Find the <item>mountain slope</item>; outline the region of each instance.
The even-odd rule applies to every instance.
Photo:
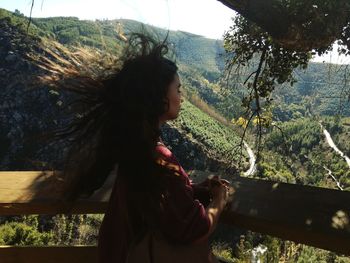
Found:
[[[209,39],[190,33],[179,31],[169,31],[135,21],[126,19],[110,20],[102,20],[93,21],[83,20],[73,17],[56,17],[52,18],[37,18],[33,19],[33,24],[43,31],[49,36],[53,37],[62,44],[77,44],[77,43],[100,48],[104,48],[111,53],[116,49],[116,40],[120,39],[120,35],[128,36],[132,32],[146,32],[154,35],[161,41],[165,39],[168,33],[168,41],[174,49],[176,60],[180,63],[193,66],[203,71],[218,73],[223,70],[224,62],[218,57],[224,53],[222,41]]]
[[[0,47],[0,72],[4,72],[0,80],[0,96],[5,99],[0,106],[0,114],[2,121],[1,137],[2,147],[0,163],[1,169],[12,170],[60,169],[63,151],[40,140],[38,135],[65,125],[67,120],[65,113],[68,95],[39,83],[32,85],[34,77],[49,73],[41,70],[31,58],[36,57],[46,57],[53,61],[57,58],[50,55],[49,50],[64,59],[69,60],[69,49],[65,54],[65,49],[55,42],[52,37],[41,39],[38,35],[44,35],[48,32],[44,27],[38,28],[34,25],[34,30],[28,35],[24,27],[18,27],[18,23],[25,24],[25,18],[12,15],[7,16],[2,13],[3,18],[0,17],[0,35],[3,43],[9,43]],[[165,131],[175,136],[165,135],[186,168],[193,169],[209,169],[213,171],[229,171],[236,174],[238,163],[238,154],[226,156],[227,151],[231,153],[238,138],[231,130],[222,126],[188,102],[185,102],[183,109],[184,115],[179,122],[167,127]],[[65,21],[61,17],[53,20],[57,28],[61,27],[58,21]],[[81,23],[75,19],[68,18],[67,24]],[[190,159],[186,159],[189,155],[188,151],[198,153]],[[114,40],[117,52],[121,40]],[[225,130],[221,139],[217,129]],[[186,141],[184,145],[175,142]],[[192,167],[189,161],[193,161]],[[189,133],[194,134],[193,138]]]

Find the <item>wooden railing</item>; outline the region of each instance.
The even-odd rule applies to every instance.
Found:
[[[271,235],[285,239],[341,253],[350,256],[350,192],[266,181],[244,178],[238,178],[232,181],[235,190],[232,194],[232,202],[223,214],[221,219],[222,223]],[[67,213],[76,214],[105,213],[111,189],[111,183],[107,184],[97,193],[89,199],[80,200],[71,205],[60,201],[61,194],[55,183],[56,174],[51,172],[0,172],[0,215],[57,214]],[[95,246],[62,246],[34,247],[0,246],[0,263],[42,262],[49,263],[63,262],[68,263],[90,263],[97,262],[97,252]]]

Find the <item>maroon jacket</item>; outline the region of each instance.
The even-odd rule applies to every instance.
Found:
[[[197,191],[195,186],[190,180],[188,176],[169,149],[162,145],[158,145],[156,149],[162,156],[159,163],[174,171],[173,176],[168,176],[165,182],[169,195],[162,214],[159,219],[160,220],[159,229],[164,236],[170,241],[174,241],[180,243],[191,243],[207,234],[210,227],[210,222],[206,214],[205,209],[201,202],[197,199],[197,194],[203,197],[203,201],[207,203],[209,199],[208,193]],[[132,242],[128,228],[126,197],[127,186],[120,181],[118,176],[109,202],[109,206],[100,229],[98,246],[99,252],[99,262],[104,263],[125,262],[130,244]]]

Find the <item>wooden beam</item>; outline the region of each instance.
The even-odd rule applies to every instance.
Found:
[[[48,247],[24,246],[0,246],[0,259],[1,263],[68,263],[97,263],[97,246],[52,246]]]
[[[60,173],[49,171],[12,171],[10,172],[0,172],[0,215],[17,215],[40,214],[79,214],[104,213],[107,207],[114,180],[113,176],[107,180],[108,184],[104,186],[91,197],[87,199],[81,199],[73,203],[64,202],[64,194],[60,186]]]
[[[25,246],[21,247],[15,246],[0,246],[0,255],[1,263],[68,263],[98,263],[97,254],[97,246],[59,246],[41,247]],[[231,262],[220,257],[218,257],[219,263],[226,263]]]
[[[345,254],[350,256],[350,192],[307,186],[296,185],[244,178],[239,178],[232,181],[235,191],[232,196],[232,202],[223,214],[220,222],[267,234],[289,240]]]
[[[21,202],[25,202],[37,200],[45,201],[46,200],[52,201],[54,199],[60,200],[62,197],[59,181],[59,177],[60,173],[52,171],[5,171],[0,173],[0,198],[1,202],[6,203],[10,202],[12,203]]]

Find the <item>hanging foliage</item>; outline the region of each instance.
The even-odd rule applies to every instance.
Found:
[[[349,39],[345,36],[349,36],[350,24],[350,1],[346,0],[313,0],[309,1],[301,0],[267,0],[263,1],[259,0],[219,0],[224,4],[233,9],[250,21],[255,23],[271,36],[281,45],[287,48],[307,52],[307,51],[316,50],[321,53],[328,49],[335,41],[341,39],[342,44],[348,45]]]
[[[306,68],[312,52],[296,51],[283,47],[266,32],[253,23],[240,16],[236,16],[233,20],[233,25],[224,37],[224,46],[229,58],[226,65],[228,75],[229,83],[235,83],[234,87],[243,85],[246,89],[245,95],[242,101],[242,106],[246,108],[246,116],[244,116],[248,121],[247,127],[254,118],[257,125],[259,142],[262,134],[262,123],[267,123],[262,116],[266,116],[270,108],[271,100],[271,93],[278,84],[287,83],[293,84],[295,80],[292,73],[295,68]]]

